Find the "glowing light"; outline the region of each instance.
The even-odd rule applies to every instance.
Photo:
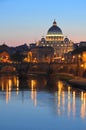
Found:
[[[58,90],[60,93],[63,87],[63,83],[60,81],[58,81]]]
[[[4,84],[3,81],[1,87],[2,85],[2,91],[4,91]]]
[[[68,86],[68,96],[70,96],[70,86]]]
[[[31,88],[34,88],[32,89],[36,88],[37,82],[36,80],[31,80]]]
[[[6,88],[6,105],[8,103],[9,99],[9,95],[8,86]]]
[[[63,85],[62,81],[58,81],[57,85],[58,87],[58,101],[57,106],[58,104],[58,110],[57,111],[59,115],[61,111],[60,112],[60,107],[61,103],[60,105],[61,101],[61,94],[63,86]],[[64,92],[63,94],[63,105],[64,103]]]
[[[15,76],[2,76],[0,79],[0,83],[2,91],[6,89],[6,102],[7,104],[11,97],[12,86],[16,86],[16,90],[18,95],[19,88],[17,86],[17,81],[18,83],[19,84],[18,78]],[[19,86],[20,85],[18,85],[18,86]]]
[[[62,91],[58,91],[58,102],[57,104],[58,106],[57,112],[60,116],[60,92]]]
[[[86,93],[84,93],[84,107],[86,104]]]
[[[84,95],[82,91],[81,93],[81,101],[83,101],[84,97]]]
[[[19,87],[17,87],[16,90],[17,96],[19,92]]]
[[[65,92],[63,90],[62,95],[62,103],[64,107],[65,101]]]
[[[81,65],[82,69],[84,66],[82,63]]]
[[[9,79],[8,81],[9,91],[11,91],[12,85],[12,80]]]
[[[68,116],[70,116],[70,108],[71,110],[70,101],[70,85],[68,88]]]
[[[36,87],[37,81],[35,80],[31,80],[31,98],[34,102],[35,107],[37,104],[37,94]]]
[[[57,36],[55,37],[59,36],[63,37],[63,35],[61,34],[47,34],[46,38],[47,37],[51,37],[54,36],[52,37]]]
[[[75,91],[73,91],[73,115],[75,116],[76,109],[75,105],[76,105],[75,99],[76,99]]]
[[[82,57],[83,62],[86,62],[86,52],[83,52]]]
[[[16,84],[18,89],[19,85],[19,81],[18,78],[16,82],[18,82]]]
[[[85,118],[86,114],[86,93],[81,92],[81,98],[82,102],[81,107],[81,118]]]

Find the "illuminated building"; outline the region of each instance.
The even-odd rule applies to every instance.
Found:
[[[72,51],[72,55],[71,60],[73,64],[74,62],[77,66],[78,74],[80,76],[86,77],[86,41],[85,41],[78,43],[78,46]]]
[[[9,58],[10,60],[10,55],[5,51],[4,51],[0,53],[0,62],[9,62],[10,61]]]
[[[47,33],[46,38],[46,42],[50,44],[54,44],[58,42],[62,42],[64,40],[63,37],[62,31],[57,25],[56,21],[54,21],[52,27],[50,27]]]
[[[54,48],[54,60],[61,61],[63,57],[64,61],[65,59],[64,58],[64,54],[69,52],[73,50],[73,42],[68,39],[67,36],[65,39],[64,37],[61,29],[59,28],[61,27],[58,27],[56,22],[54,19],[53,25],[49,28],[45,39],[43,36],[42,39],[40,41],[38,46],[50,46]]]
[[[31,62],[46,62],[50,63],[53,59],[54,53],[54,49],[51,47],[45,47],[41,46],[43,47],[36,46],[38,47],[31,48],[30,52],[29,53],[31,52]]]

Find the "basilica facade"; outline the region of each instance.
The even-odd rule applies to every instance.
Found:
[[[58,27],[56,22],[54,19],[53,25],[48,29],[47,34],[45,38],[43,36],[37,45],[38,46],[49,47],[49,46],[53,48],[54,48],[54,59],[57,60],[62,60],[63,59],[64,61],[65,56],[67,53],[72,51],[73,49],[73,47],[74,43],[66,37],[64,39],[63,33],[60,27]]]

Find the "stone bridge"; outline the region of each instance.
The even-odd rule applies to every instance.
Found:
[[[76,75],[78,75],[82,76],[84,71],[83,68],[79,67],[81,66],[77,64],[63,63],[29,63],[23,62],[21,63],[11,63],[13,64],[9,63],[0,63],[0,74],[5,73],[9,73],[7,74],[11,73],[15,73],[19,75],[19,76],[24,75],[26,75],[30,73],[41,73],[39,72],[47,73],[52,72],[56,73],[61,72],[68,73]]]
[[[15,74],[20,75],[25,73],[26,74],[29,68],[29,63],[26,63],[22,62],[24,63],[0,63],[0,74]]]

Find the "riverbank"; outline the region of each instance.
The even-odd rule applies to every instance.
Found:
[[[86,78],[79,77],[75,77],[75,78],[68,81],[69,83],[70,85],[71,83],[71,86],[82,89],[86,90]]]
[[[67,81],[74,78],[74,75],[73,74],[65,73],[55,73],[57,74],[52,74],[52,76],[55,76],[62,80],[67,80]]]
[[[59,73],[55,74],[55,76],[62,80],[64,80],[68,82],[72,87],[86,90],[86,78],[81,77],[77,76],[72,75],[74,74],[62,73]]]
[[[51,84],[55,82],[57,78],[61,80],[67,81],[70,85],[71,86],[75,88],[83,89],[86,90],[86,78],[81,77],[77,76],[72,75],[74,74],[64,73],[53,73],[49,74],[42,72],[35,72],[28,75],[29,76],[40,76],[38,77],[42,76],[46,76],[48,80],[48,84]]]

